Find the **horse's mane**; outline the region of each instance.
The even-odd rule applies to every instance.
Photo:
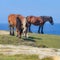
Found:
[[[43,18],[49,18],[53,16],[51,16],[39,16]]]

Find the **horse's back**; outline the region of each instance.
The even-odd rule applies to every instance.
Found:
[[[28,22],[33,24],[35,22],[36,18],[35,16],[27,16],[27,18]]]
[[[41,25],[43,22],[41,17],[35,16],[27,16],[27,19],[29,23],[36,25]]]

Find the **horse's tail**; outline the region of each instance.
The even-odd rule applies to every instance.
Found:
[[[16,27],[19,31],[20,29],[21,25],[21,21],[18,16],[16,19]]]

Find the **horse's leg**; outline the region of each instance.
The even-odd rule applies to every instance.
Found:
[[[41,26],[41,33],[44,34],[43,30],[43,26]]]
[[[16,37],[18,37],[18,31],[16,27]]]
[[[30,23],[29,25],[29,33],[30,31]]]
[[[12,27],[13,26],[9,25],[10,33],[11,36],[12,34]]]
[[[29,24],[29,32],[31,32],[32,34],[31,28],[31,24]]]
[[[40,29],[41,27],[39,25],[38,33],[40,33]]]
[[[25,38],[28,38],[28,34],[27,30],[28,32],[27,28],[25,32],[24,31]]]
[[[11,32],[11,26],[9,26],[10,30],[10,35],[12,35]]]
[[[17,36],[17,37],[21,38],[21,34],[19,30],[17,29],[16,28]]]
[[[14,27],[12,27],[12,35],[14,36],[15,35],[14,32]]]
[[[21,32],[19,31],[17,31],[17,37],[20,38],[21,38]]]
[[[21,39],[21,35],[22,33],[18,31],[18,35],[17,33],[19,39],[20,37]]]

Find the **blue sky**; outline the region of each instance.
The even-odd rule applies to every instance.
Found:
[[[22,14],[24,16],[32,15],[37,16],[52,16],[54,20],[55,23],[60,23],[60,0],[1,0],[0,3],[0,23],[7,23],[8,21],[8,15],[11,14]]]

